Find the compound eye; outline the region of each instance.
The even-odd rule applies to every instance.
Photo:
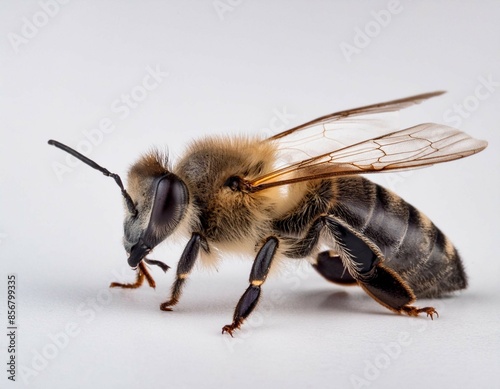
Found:
[[[160,178],[157,184],[153,207],[150,220],[150,224],[156,227],[163,225],[176,225],[179,221],[182,215],[182,211],[187,202],[187,198],[186,189],[184,183],[173,174],[169,174]]]

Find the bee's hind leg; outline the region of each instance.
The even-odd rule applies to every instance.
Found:
[[[344,285],[356,285],[357,283],[356,279],[352,277],[343,264],[341,259],[339,255],[333,252],[329,251],[325,251],[319,253],[317,257],[316,262],[312,264],[315,270],[319,273],[326,279],[332,282]]]
[[[361,235],[357,234],[338,220],[329,216],[326,220],[326,225],[338,244],[338,248],[345,252],[338,252],[344,266],[349,269],[351,278],[357,281],[364,291],[381,304],[395,312],[415,316],[421,313],[425,313],[432,318],[434,314],[438,315],[436,310],[432,307],[417,308],[411,305],[416,299],[412,289],[397,273],[384,265],[384,258],[379,250],[369,241]],[[318,257],[318,264],[322,269],[321,274],[333,281],[337,279],[339,271],[326,272],[332,270],[334,265],[330,264],[328,268],[323,267],[327,260],[321,253]]]
[[[417,316],[421,313],[425,313],[433,319],[433,315],[439,316],[436,310],[432,307],[418,308],[412,305],[416,298],[412,290],[401,278],[398,274],[383,265],[379,264],[374,267],[370,272],[363,276],[358,280],[359,284],[365,291],[369,295],[381,304],[398,313],[404,313],[410,316]]]
[[[155,288],[156,284],[153,278],[149,272],[145,264],[141,261],[136,271],[136,278],[135,282],[131,283],[124,283],[112,282],[109,287],[116,287],[130,289],[135,289],[139,287],[143,284],[144,280],[146,279],[150,287]]]

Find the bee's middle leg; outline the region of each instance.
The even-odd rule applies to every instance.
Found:
[[[279,242],[276,237],[269,237],[259,251],[254,261],[249,280],[250,284],[240,299],[235,309],[232,323],[224,326],[222,329],[222,333],[228,332],[233,337],[233,331],[239,329],[244,320],[249,316],[257,304],[261,290],[261,285],[264,283],[268,273],[275,253],[278,247]]]

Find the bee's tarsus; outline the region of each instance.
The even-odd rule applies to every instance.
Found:
[[[143,284],[144,280],[146,279],[150,287],[155,288],[156,284],[153,278],[149,272],[146,266],[141,262],[138,266],[136,270],[136,278],[135,282],[131,283],[124,283],[112,282],[110,285],[111,288],[135,289],[139,287]]]
[[[405,306],[401,308],[401,311],[409,316],[417,316],[421,313],[426,313],[426,316],[431,318],[433,320],[434,316],[432,315],[436,315],[436,317],[439,317],[439,315],[435,308],[431,307],[418,308],[413,306]]]
[[[159,267],[166,273],[170,268],[171,267],[161,261],[155,260],[153,260],[145,258],[146,259],[143,259],[144,262],[150,265],[154,265]]]

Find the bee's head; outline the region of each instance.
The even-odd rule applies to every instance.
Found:
[[[155,151],[142,157],[131,167],[128,176],[129,193],[134,205],[134,210],[127,206],[127,212],[124,222],[124,247],[129,255],[128,262],[130,266],[135,267],[142,261],[151,250],[173,233],[179,225],[185,215],[189,200],[188,190],[184,182],[167,168],[166,157]]]
[[[109,171],[73,149],[55,140],[49,140],[49,144],[57,147],[67,152],[78,159],[107,176],[112,177],[120,188],[123,196],[127,214],[124,223],[124,247],[129,255],[128,262],[130,266],[135,268],[146,256],[150,251],[174,232],[184,217],[189,201],[189,196],[187,188],[183,181],[167,169],[167,157],[156,151],[153,151],[143,157],[131,167],[128,177],[129,185],[129,192],[125,189],[119,176]],[[158,261],[151,261],[165,270],[169,267]]]

